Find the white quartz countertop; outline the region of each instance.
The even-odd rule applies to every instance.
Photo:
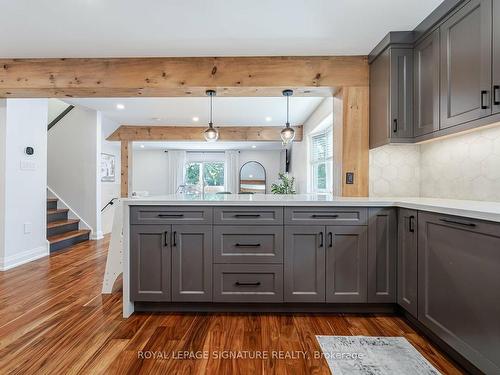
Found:
[[[272,195],[268,194],[240,195],[191,195],[180,194],[174,195],[128,198],[122,200],[125,206],[140,205],[160,205],[175,206],[192,205],[215,206],[295,206],[356,207],[397,207],[427,211],[460,216],[491,221],[500,222],[500,202],[495,202],[430,198],[353,198],[337,197],[325,194]]]

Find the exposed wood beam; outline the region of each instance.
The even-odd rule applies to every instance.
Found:
[[[122,140],[121,145],[121,156],[120,154],[121,160],[121,197],[124,198],[128,197],[129,191],[129,187],[131,178],[132,160],[132,152],[129,152],[131,148],[131,143]]]
[[[366,56],[334,56],[332,57],[211,57],[189,58],[118,58],[108,59],[96,58],[74,59],[0,59],[0,97],[138,97],[167,96],[204,96],[205,88],[216,88],[219,95],[234,96],[280,96],[282,88],[295,88],[296,95],[331,96],[336,88],[344,86],[356,86],[367,87],[369,72]]]
[[[126,141],[128,142],[137,141],[204,141],[203,132],[207,127],[171,126],[134,126],[122,125],[106,139],[110,141]],[[247,126],[241,127],[233,126],[218,127],[220,141],[281,141],[280,132],[283,127],[267,126]],[[299,142],[303,140],[303,125],[294,127],[296,136],[294,141]]]
[[[335,141],[341,149],[341,171],[342,195],[349,197],[365,197],[369,195],[369,95],[369,91],[367,87],[343,87],[335,97],[335,101],[340,100],[340,105],[335,107],[338,116],[337,119],[341,121],[341,132],[337,132],[334,136]],[[354,172],[354,184],[346,184],[346,172]],[[342,109],[339,116],[338,109]]]

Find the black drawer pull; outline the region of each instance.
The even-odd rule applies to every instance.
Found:
[[[398,121],[399,120],[395,119],[393,121],[393,132],[396,133],[398,132]]]
[[[333,246],[333,233],[331,232],[328,233],[329,237],[329,247],[332,248]]]
[[[157,216],[161,218],[169,218],[173,217],[172,218],[182,217],[185,215],[183,214],[158,214]]]
[[[261,245],[260,243],[252,244],[244,244],[236,243],[235,246],[238,247],[260,247]]]
[[[320,242],[319,246],[321,249],[324,245],[324,237],[323,232],[320,232],[319,234],[320,238]]]
[[[481,109],[488,109],[488,105],[487,100],[488,91],[486,90],[482,90],[481,93]],[[486,101],[485,99],[486,97]]]
[[[176,240],[177,234],[175,230],[173,233],[173,237],[172,246],[176,247],[177,245]]]
[[[241,282],[237,281],[236,283],[235,281],[235,286],[260,286],[261,284],[261,282]]]
[[[338,218],[339,215],[337,214],[314,214],[310,217],[315,218]]]
[[[409,219],[409,232],[415,232],[415,218],[414,216],[410,216]]]
[[[500,85],[495,85],[493,88],[493,99],[494,105],[500,105]]]
[[[233,216],[238,218],[241,217],[250,217],[254,218],[262,216],[259,214],[236,214]]]
[[[476,223],[464,222],[453,220],[441,218],[440,220],[443,222],[451,224],[454,224],[469,227],[476,227]]]
[[[168,231],[165,231],[164,234],[164,246],[167,247],[168,245]]]

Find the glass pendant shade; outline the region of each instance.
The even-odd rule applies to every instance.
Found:
[[[210,123],[208,128],[204,131],[204,137],[207,142],[215,142],[218,140],[219,136],[219,135],[218,131],[214,128],[212,127],[214,126]]]
[[[287,126],[281,130],[280,136],[284,145],[291,143],[294,140],[295,136],[295,132],[293,128],[292,129],[288,123]]]

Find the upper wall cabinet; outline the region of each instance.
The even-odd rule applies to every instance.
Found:
[[[441,119],[440,128],[443,129],[487,116],[492,113],[491,103],[492,101],[491,90],[492,34],[492,0],[472,0],[464,6],[449,18],[440,26],[441,42]]]
[[[439,130],[439,80],[440,58],[440,46],[439,29],[437,29],[414,47],[414,136],[420,136]]]
[[[500,113],[500,0],[494,0],[493,3],[493,85],[492,89],[493,95],[493,113]]]
[[[413,135],[413,48],[393,48],[389,47],[383,52],[370,64],[370,149],[393,141],[410,141]]]

